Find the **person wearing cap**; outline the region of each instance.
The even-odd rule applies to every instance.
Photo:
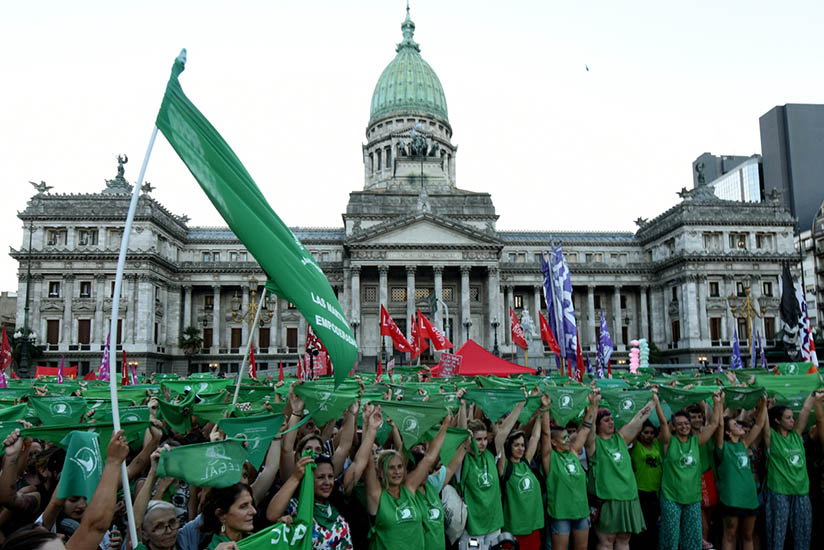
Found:
[[[637,483],[631,466],[628,445],[634,441],[652,410],[653,406],[651,400],[626,424],[616,432],[613,416],[608,409],[599,409],[596,419],[595,430],[590,432],[586,444],[586,448],[596,497],[602,501],[595,531],[599,541],[599,549],[606,550],[612,549],[621,550],[628,549],[631,535],[642,532],[646,527],[639,500]]]

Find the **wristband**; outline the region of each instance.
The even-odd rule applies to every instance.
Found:
[[[585,428],[590,429],[592,428],[592,424],[590,422],[584,421],[580,424]]]

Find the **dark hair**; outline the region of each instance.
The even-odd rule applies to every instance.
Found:
[[[652,428],[656,434],[658,433],[659,429],[648,419],[646,419],[643,423],[641,429],[642,430],[646,428]]]
[[[609,409],[602,408],[597,411],[595,426],[597,432],[598,428],[602,419],[613,416]]]
[[[512,446],[516,440],[520,437],[524,438],[526,444],[526,440],[524,432],[518,430],[512,432],[507,438],[504,445],[504,451],[507,458],[511,458],[511,452]]]
[[[684,410],[680,410],[675,412],[671,415],[670,421],[674,426],[675,422],[675,418],[680,416],[686,418],[690,422],[690,418],[688,413]]]
[[[221,523],[217,516],[217,510],[227,511],[244,491],[253,497],[253,493],[249,485],[241,483],[237,483],[228,487],[211,489],[208,493],[205,499],[202,510],[202,516],[203,522],[200,528],[201,532],[214,534],[220,532],[221,528]]]
[[[789,407],[782,405],[777,405],[769,409],[768,414],[770,422],[770,425],[773,429],[777,429],[779,423],[786,410],[790,410]]]
[[[299,455],[301,454],[306,444],[310,441],[314,439],[318,440],[322,449],[324,445],[324,441],[317,433],[312,432],[303,436],[297,443],[295,448],[295,452]]]
[[[700,405],[696,403],[697,404],[693,404],[689,405],[686,409],[687,414],[700,414],[705,417],[705,413],[704,410]]]
[[[49,531],[40,526],[33,529],[23,530],[14,533],[0,546],[0,550],[37,550],[42,546],[54,540],[59,539],[58,535]]]
[[[334,470],[334,465],[332,459],[329,455],[324,454],[320,454],[320,455],[314,457],[315,463],[317,465],[323,464],[327,464],[331,465]]]

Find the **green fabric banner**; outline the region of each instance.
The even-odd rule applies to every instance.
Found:
[[[634,417],[652,398],[652,390],[637,390],[602,389],[601,394],[603,399],[602,403],[611,411],[615,424],[615,428],[619,429],[634,418]]]
[[[280,414],[270,414],[252,417],[232,418],[221,419],[217,424],[229,438],[242,434],[248,437],[248,455],[247,459],[257,470],[265,459],[267,451],[271,442],[277,435],[284,422],[284,416]]]
[[[797,375],[805,375],[813,365],[811,362],[803,362],[791,363],[779,363],[775,364],[775,368],[780,375],[788,375],[792,376]]]
[[[168,424],[173,430],[181,434],[187,433],[191,428],[191,417],[195,396],[195,392],[191,392],[182,400],[176,404],[167,402],[161,399],[158,400],[159,410],[160,415]]]
[[[327,278],[310,253],[275,213],[254,181],[233,151],[216,130],[183,93],[178,77],[185,67],[186,53],[184,49],[175,61],[156,121],[157,126],[183,161],[232,231],[246,247],[267,275],[266,288],[295,305],[324,344],[335,367],[335,379],[338,384],[344,380],[357,360],[358,346],[348,322]]]
[[[227,412],[232,405],[229,403],[217,403],[213,404],[203,403],[193,404],[193,414],[200,419],[206,422],[216,423],[225,417]]]
[[[792,376],[788,375],[777,376],[768,374],[756,376],[755,386],[765,388],[770,397],[780,396],[786,399],[792,398],[801,394],[805,394],[805,398],[810,393],[822,387],[821,379],[819,374],[806,375],[806,374]]]
[[[29,403],[36,417],[38,417],[43,425],[48,426],[76,424],[80,422],[87,410],[87,404],[84,398],[76,397],[30,397]]]
[[[471,432],[465,429],[449,427],[439,454],[442,465],[447,466],[457,451],[458,448],[468,437],[477,452],[477,446],[475,442],[471,437]],[[423,437],[421,441],[432,441],[436,436],[439,430],[439,427],[431,427]]]
[[[183,445],[161,453],[157,471],[158,478],[169,477],[177,478],[197,487],[227,487],[238,482],[241,477],[243,464],[246,460],[248,454],[241,441],[227,440],[219,442]]]
[[[127,387],[118,387],[117,392],[118,401],[128,401],[133,405],[139,405],[148,399],[147,389],[125,386]],[[110,390],[101,388],[90,388],[83,391],[82,396],[88,400],[99,400],[97,399],[111,400]]]
[[[79,431],[71,431],[60,443],[66,450],[66,457],[64,461],[57,492],[57,498],[65,498],[75,496],[83,496],[89,501],[94,493],[102,473],[103,463],[99,443],[99,434],[93,432]]]
[[[21,404],[0,408],[0,422],[9,422],[24,419],[28,413],[28,406],[24,403]]]
[[[566,386],[562,387],[549,387],[544,390],[551,397],[550,410],[550,414],[553,421],[559,425],[564,426],[572,420],[578,420],[589,403],[588,396],[591,392],[591,388],[584,386]]]
[[[445,418],[447,411],[443,406],[431,405],[423,403],[400,401],[374,401],[371,403],[381,406],[383,414],[392,420],[398,428],[403,440],[404,448],[409,449],[421,440],[426,432],[433,426]]]
[[[60,444],[67,434],[72,431],[82,431],[100,433],[100,441],[106,441],[107,446],[113,431],[113,424],[110,422],[97,422],[95,423],[55,426],[41,426],[22,429],[21,434],[25,437],[47,441],[57,444]],[[121,428],[124,432],[124,436],[129,443],[142,439],[146,429],[150,426],[150,422],[121,422]],[[102,451],[105,453],[105,446]]]
[[[294,388],[295,394],[303,400],[307,410],[312,411],[317,426],[323,426],[330,420],[335,420],[341,417],[347,408],[359,398],[357,389],[347,389],[340,387],[336,390],[330,386],[315,386],[311,383],[297,384]]]
[[[161,387],[164,391],[169,390],[171,397],[186,393],[187,391],[196,395],[203,394],[213,394],[234,386],[232,379],[211,379],[209,380],[165,380],[160,383]]]
[[[689,390],[667,386],[661,386],[659,389],[659,398],[670,406],[671,410],[675,412],[685,409],[690,405],[702,402],[711,398],[713,392],[718,390],[720,387],[697,386]]]
[[[730,386],[725,388],[725,407],[731,410],[742,409],[752,409],[756,407],[758,399],[765,394],[765,389],[757,387],[753,388],[739,387],[734,387]]]
[[[30,387],[18,388],[14,388],[11,387],[7,388],[0,388],[0,401],[5,402],[13,402],[23,398],[23,397],[34,394],[34,389]]]
[[[484,389],[478,388],[476,389],[467,389],[465,396],[467,400],[476,404],[493,423],[498,421],[503,415],[513,410],[517,403],[527,400],[523,390],[514,388],[488,388]]]

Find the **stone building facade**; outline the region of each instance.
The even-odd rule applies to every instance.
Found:
[[[510,343],[509,307],[539,326],[537,311],[546,312],[541,290],[540,256],[553,240],[562,244],[571,270],[581,343],[585,353],[595,352],[601,311],[606,315],[618,359],[626,359],[629,340],[646,337],[660,349],[665,361],[676,363],[728,360],[733,332],[737,329],[745,347],[748,336],[740,305],[749,292],[760,315],[754,326],[770,342],[778,330],[779,279],[782,261],[795,259],[792,218],[778,201],[747,203],[720,200],[705,186],[681,191],[679,203],[652,220],[639,219],[636,233],[498,231],[492,195],[457,188],[457,146],[453,144],[445,96],[437,75],[421,57],[408,13],[396,56],[381,75],[374,92],[363,151],[364,185],[350,194],[341,229],[293,228],[293,232],[314,255],[329,279],[357,336],[364,368],[371,368],[382,346],[391,353],[391,341],[381,342],[377,329],[382,304],[408,335],[410,318],[417,309],[430,316],[428,297],[433,291],[445,305],[432,318],[458,347],[470,338],[505,355],[523,353]],[[121,335],[115,344],[139,363],[138,372],[185,370],[189,362],[178,342],[185,327],[197,326],[204,340],[203,349],[190,358],[193,370],[205,370],[213,362],[237,370],[251,326],[242,316],[259,297],[266,277],[241,243],[228,229],[190,226],[185,215],[171,213],[150,196],[150,186],[143,189],[133,227],[120,301]],[[23,325],[28,262],[32,262],[28,320],[46,351],[44,361],[56,365],[61,355],[84,371],[98,366],[111,312],[114,276],[131,189],[120,163],[117,174],[99,194],[58,194],[42,183],[19,216],[24,226],[23,247],[10,253],[19,263],[17,326]],[[256,332],[259,369],[294,364],[303,347],[307,324],[299,312],[283,299],[267,300]],[[529,351],[530,366],[554,365],[536,337]]]

